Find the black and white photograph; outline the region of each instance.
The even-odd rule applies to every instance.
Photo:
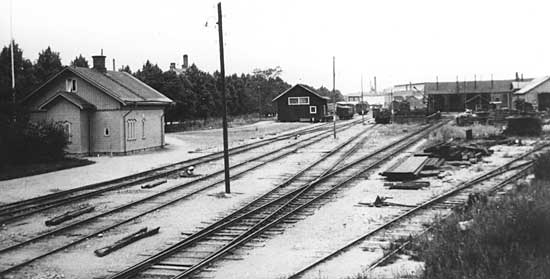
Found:
[[[156,1],[134,0],[0,0],[0,278],[11,279],[386,279],[550,279],[550,35],[550,2],[539,0],[415,0],[364,1],[172,0]]]

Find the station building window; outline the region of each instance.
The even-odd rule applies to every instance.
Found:
[[[66,82],[66,91],[69,92],[77,92],[77,80],[75,79],[67,79]]]
[[[128,119],[127,122],[127,140],[135,140],[136,138],[136,122],[138,122],[134,119]]]
[[[289,97],[288,100],[288,105],[309,105],[310,103],[309,97]]]
[[[317,107],[315,106],[311,106],[309,107],[310,113],[311,114],[316,114],[317,112]]]

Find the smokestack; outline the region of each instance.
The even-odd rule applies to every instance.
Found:
[[[436,90],[438,90],[438,76],[436,76]]]
[[[521,77],[521,81],[523,82],[524,81],[523,74],[522,72]]]
[[[519,81],[519,75],[517,71],[515,74],[515,80],[518,81]]]
[[[494,84],[493,78],[493,74],[491,74],[491,88],[493,88]]]
[[[173,71],[174,71],[176,67],[176,63],[172,62],[171,64],[170,62],[170,70]]]
[[[103,48],[101,51],[101,55],[98,55],[92,56],[93,62],[93,69],[100,72],[106,72],[105,61],[106,56],[103,55]]]
[[[377,85],[376,76],[374,76],[374,86],[375,94],[377,91]]]
[[[187,69],[188,67],[188,55],[186,54],[183,55],[183,60],[182,69]]]
[[[112,71],[116,71],[116,67],[115,60],[113,57],[112,62]]]
[[[477,77],[478,76],[474,75],[474,89],[478,88],[477,87]]]

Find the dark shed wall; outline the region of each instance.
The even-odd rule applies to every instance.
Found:
[[[320,121],[324,115],[326,108],[327,100],[319,97],[305,89],[299,86],[296,86],[287,92],[287,93],[276,100],[278,117],[278,120],[284,122],[311,121]],[[288,105],[288,97],[309,97],[310,105]],[[310,106],[315,106],[317,112],[313,114],[310,111]]]

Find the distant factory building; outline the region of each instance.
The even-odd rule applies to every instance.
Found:
[[[93,68],[73,67],[66,67],[24,98],[23,103],[31,112],[30,121],[52,121],[61,124],[69,137],[67,152],[75,154],[121,154],[160,147],[164,145],[164,108],[173,103],[170,99],[126,72],[107,71],[105,67],[105,55],[93,56]]]
[[[170,63],[169,71],[175,72],[177,74],[184,74],[185,72],[188,68],[189,67],[188,62],[188,55],[186,54],[184,55],[183,56],[183,61],[182,66],[181,68],[177,68],[175,62]]]
[[[514,93],[514,97],[525,101],[532,104],[534,109],[539,110],[550,110],[550,76],[545,76],[538,78],[534,79],[523,86],[521,89]]]
[[[316,122],[324,120],[327,114],[327,103],[329,98],[320,95],[313,90],[301,84],[298,84],[276,96],[272,101],[276,104],[278,120],[282,122],[296,122],[300,121],[307,122]]]
[[[397,100],[401,99],[410,101],[415,101],[410,96],[416,97],[416,106],[420,106],[423,102],[431,112],[437,111],[446,112],[460,112],[466,109],[479,110],[487,110],[491,108],[507,109],[512,109],[516,93],[534,80],[528,79],[519,78],[516,74],[516,79],[504,80],[497,80],[441,82],[412,83],[394,86],[389,98],[393,100]]]

